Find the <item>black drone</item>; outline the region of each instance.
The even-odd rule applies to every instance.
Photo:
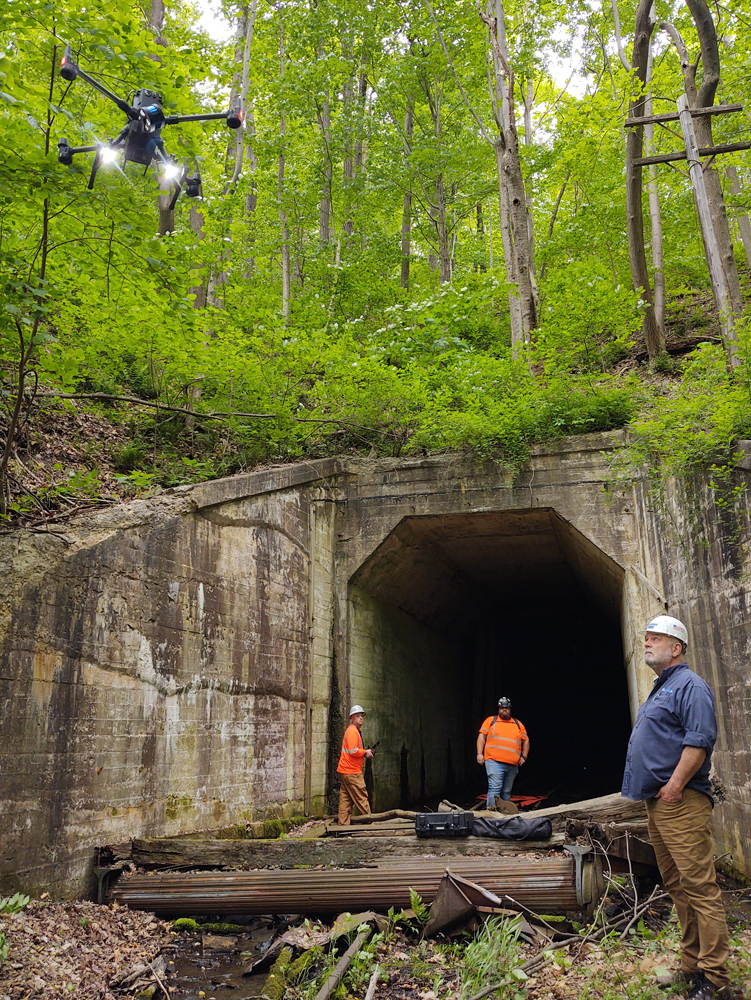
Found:
[[[164,115],[161,95],[151,89],[140,89],[134,92],[131,104],[120,98],[81,69],[73,58],[71,47],[67,45],[59,66],[62,79],[71,82],[80,77],[115,104],[127,117],[127,123],[114,140],[89,146],[71,147],[65,137],[58,141],[58,162],[65,165],[72,164],[73,156],[79,153],[96,152],[87,188],[92,189],[100,166],[114,160],[119,152],[123,152],[123,166],[131,161],[147,168],[152,164],[162,168],[164,179],[175,182],[175,190],[169,208],[173,209],[185,183],[186,196],[197,197],[200,192],[201,178],[197,171],[189,177],[187,168],[181,165],[167,154],[161,134],[164,126],[186,122],[223,119],[230,129],[239,129],[243,123],[244,113],[239,103],[226,112],[183,115]]]

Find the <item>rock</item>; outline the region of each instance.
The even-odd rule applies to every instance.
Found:
[[[211,934],[203,934],[202,939],[203,951],[230,953],[237,949],[237,937],[215,935]]]

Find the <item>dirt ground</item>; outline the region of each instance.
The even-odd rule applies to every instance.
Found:
[[[17,914],[0,914],[0,929],[11,946],[9,956],[0,969],[0,1000],[118,1000],[136,995],[137,989],[118,986],[116,982],[133,969],[166,954],[167,960],[179,960],[179,949],[193,947],[187,935],[175,935],[167,924],[148,914],[113,905],[101,906],[88,902],[61,903],[34,901]],[[505,1000],[654,1000],[676,995],[658,989],[656,976],[678,968],[678,923],[667,905],[626,937],[601,944],[589,943],[566,952],[553,950],[552,961],[527,979],[494,995]],[[406,929],[397,928],[395,933],[380,939],[356,978],[346,977],[341,995],[349,1000],[363,1000],[374,961],[382,968],[375,1000],[454,1000],[459,997],[463,962],[461,948],[454,942],[439,939],[422,942]],[[730,969],[737,997],[751,1000],[751,890],[727,887],[724,893],[731,931]],[[285,991],[285,1000],[308,1000],[317,990],[311,982]],[[519,942],[516,962],[521,964],[539,951],[534,945]],[[259,993],[243,980],[233,993],[237,1000],[247,1000]],[[162,978],[174,1000],[196,995],[171,986],[169,968]],[[209,988],[205,1000],[213,1000]]]
[[[59,903],[32,901],[23,911],[12,914],[0,914],[0,929],[10,946],[8,958],[0,968],[0,1000],[71,1000],[118,1000],[124,994],[113,989],[109,984],[137,965],[153,960],[174,938],[168,926],[150,913],[132,911],[117,905],[103,906],[88,902]]]

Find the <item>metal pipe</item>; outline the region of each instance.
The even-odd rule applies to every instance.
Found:
[[[384,863],[372,868],[269,870],[180,874],[176,873],[124,875],[110,892],[110,898],[133,909],[149,910],[162,915],[278,913],[336,913],[346,909],[376,909],[384,912],[390,907],[410,907],[410,888],[415,890],[426,904],[432,901],[447,865],[446,858],[407,858]],[[531,909],[546,912],[578,910],[592,901],[579,898],[583,881],[573,856],[531,859],[520,856],[494,857],[457,857],[450,860],[451,870],[501,897],[508,895]],[[597,859],[584,859],[583,865],[598,864]],[[589,879],[586,884],[595,884],[597,879]]]

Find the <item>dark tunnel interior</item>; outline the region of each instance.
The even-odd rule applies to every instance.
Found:
[[[556,599],[536,600],[533,594],[517,605],[503,605],[492,609],[487,622],[477,624],[473,674],[477,686],[481,691],[482,716],[493,713],[498,697],[505,694],[512,700],[512,714],[524,724],[530,739],[530,756],[515,780],[513,794],[547,796],[550,804],[584,799],[620,790],[625,751],[631,729],[619,623],[607,618],[583,592],[570,587]],[[475,786],[484,792],[484,778],[476,767]]]
[[[350,593],[355,629],[374,637],[369,644],[353,642],[354,671],[380,673],[382,690],[370,722],[372,735],[385,735],[393,753],[375,768],[379,804],[432,808],[444,797],[466,807],[488,788],[484,771],[474,760],[474,744],[481,721],[494,713],[500,695],[511,697],[514,714],[528,729],[531,751],[514,784],[513,795],[547,796],[546,805],[618,792],[631,724],[621,636],[623,569],[552,509],[408,518],[403,520],[352,579]],[[390,782],[390,795],[377,785]]]

